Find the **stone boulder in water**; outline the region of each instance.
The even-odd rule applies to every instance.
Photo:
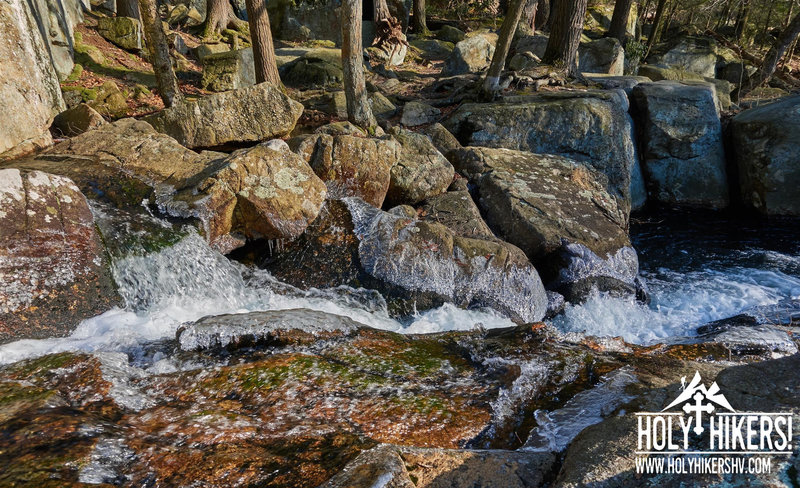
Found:
[[[223,253],[241,246],[245,238],[293,238],[298,236],[317,215],[326,195],[325,186],[302,159],[291,151],[283,141],[268,143],[237,151],[230,155],[207,151],[198,154],[182,146],[169,136],[159,133],[146,122],[124,119],[75,137],[56,146],[48,153],[51,158],[59,155],[80,156],[115,170],[121,175],[131,176],[153,189],[151,203],[156,203],[161,211],[173,217],[196,218],[207,241]],[[103,185],[114,185],[112,178]]]
[[[377,207],[381,207],[389,189],[392,167],[397,163],[400,152],[400,146],[395,140],[370,138],[345,135],[313,134],[290,139],[289,144],[311,167],[317,175],[326,183],[329,198],[358,197]]]
[[[288,135],[294,128],[296,123],[303,111],[303,106],[287,96],[278,88],[268,83],[261,83],[250,87],[209,95],[194,101],[184,100],[171,107],[144,119],[159,131],[172,136],[181,144],[190,148],[218,146],[231,143],[259,142]]]
[[[732,119],[731,126],[735,160],[738,166],[742,200],[748,205],[767,215],[779,215],[800,216],[800,156],[800,96],[793,96],[770,104],[742,112]]]
[[[689,85],[673,82],[661,81],[654,83],[641,83],[634,87],[632,94],[637,115],[644,175],[650,194],[655,200],[669,204],[679,204],[723,208],[728,205],[729,199],[726,164],[722,136],[722,129],[715,101],[715,91],[711,85]]]
[[[592,91],[577,93],[553,93],[531,96],[507,97],[502,103],[471,103],[460,106],[444,124],[465,146],[480,146],[511,149],[547,154],[561,154],[586,163],[607,176],[609,193],[620,198],[626,213],[631,207],[631,182],[637,164],[632,134],[632,122],[628,113],[628,101],[623,90],[613,91]]]
[[[627,235],[627,213],[620,203],[605,190],[605,176],[574,160],[562,156],[542,155],[504,149],[467,148],[449,153],[458,171],[468,176],[479,194],[478,203],[490,226],[498,232],[499,236],[520,247],[535,265],[546,281],[572,301],[581,300],[593,287],[610,291],[635,292],[635,280],[638,273],[638,260]]]
[[[108,268],[101,240],[96,230],[93,216],[85,198],[76,185],[67,178],[36,171],[21,171],[17,169],[0,169],[0,343],[23,338],[41,338],[68,335],[80,320],[104,312],[119,302]]]
[[[279,279],[303,288],[324,287],[340,284],[378,290],[388,299],[391,313],[405,315],[449,302],[462,307],[473,306],[490,307],[518,321],[533,322],[541,319],[546,311],[547,298],[537,271],[519,249],[498,239],[465,237],[439,223],[419,218],[412,207],[403,206],[384,212],[358,199],[347,199],[347,203],[330,200],[320,216],[299,239],[286,245],[282,252],[263,264]]]

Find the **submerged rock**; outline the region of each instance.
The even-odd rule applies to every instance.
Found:
[[[728,184],[721,124],[716,106],[713,88],[706,86],[694,86],[663,81],[654,83],[639,83],[633,90],[633,98],[637,115],[644,174],[651,195],[654,199],[667,204],[680,204],[724,208],[729,203]]]
[[[735,158],[739,171],[741,197],[746,204],[767,215],[779,215],[800,216],[800,194],[797,190],[800,186],[800,161],[797,156],[800,151],[800,140],[797,136],[800,132],[800,96],[792,96],[770,104],[742,112],[732,119],[731,128]]]
[[[468,176],[477,189],[479,204],[490,226],[498,231],[501,237],[520,247],[537,267],[544,279],[552,284],[571,301],[578,300],[593,286],[606,290],[621,289],[631,293],[635,288],[634,280],[638,272],[638,263],[627,234],[627,214],[615,198],[607,193],[603,175],[574,160],[560,156],[535,154],[504,149],[467,148],[451,152],[451,158],[460,172]]]
[[[25,338],[42,338],[68,335],[82,319],[102,313],[118,303],[119,299],[116,293],[101,240],[96,230],[92,213],[85,198],[75,184],[67,178],[36,171],[21,171],[17,169],[0,169],[0,343]]]
[[[421,134],[397,128],[392,131],[392,135],[401,144],[399,161],[391,168],[391,178],[386,200],[388,206],[403,204],[415,204],[427,198],[444,192],[453,180],[454,170],[452,164],[438,151],[429,138]]]
[[[349,135],[314,134],[295,138],[289,141],[290,146],[308,163],[317,175],[326,183],[329,198],[359,197],[372,205],[379,207],[383,204],[390,183],[392,167],[397,163],[401,147],[395,140],[368,138]]]
[[[173,137],[181,144],[189,148],[210,147],[231,143],[258,142],[288,135],[293,129],[303,110],[302,104],[291,99],[279,89],[268,83],[263,83],[250,87],[206,96],[195,101],[185,100],[154,115],[145,118],[155,129]]]
[[[545,154],[561,154],[585,163],[607,176],[609,193],[620,199],[625,214],[631,207],[631,176],[637,163],[632,136],[632,124],[628,111],[627,98],[621,90],[617,92],[592,91],[577,93],[554,93],[531,96],[511,97],[500,103],[475,104],[471,103],[460,106],[444,124],[465,146],[481,146],[512,149]]]

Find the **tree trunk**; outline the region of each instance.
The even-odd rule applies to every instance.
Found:
[[[649,54],[650,50],[657,40],[658,36],[658,30],[662,21],[664,11],[666,6],[667,0],[658,0],[658,2],[655,16],[648,41],[645,57]]]
[[[116,4],[117,7],[116,14],[119,17],[129,17],[137,19],[141,19],[139,9],[138,0],[118,0]]]
[[[617,38],[621,44],[624,45],[627,34],[627,26],[633,1],[634,0],[616,0],[611,22],[607,37]]]
[[[387,0],[374,0],[373,4],[374,6],[374,12],[373,19],[377,27],[380,22],[384,20],[388,20],[392,18],[392,16],[387,3]]]
[[[256,83],[268,82],[280,87],[281,82],[277,67],[274,51],[269,18],[265,0],[246,0],[246,6],[254,59]]]
[[[768,13],[762,31],[762,37],[764,40],[768,39],[769,27],[771,23],[775,4],[775,0],[770,0],[769,5]]]
[[[549,33],[552,29],[553,25],[556,14],[558,8],[558,4],[563,1],[569,1],[567,0],[548,0],[549,8],[549,13],[547,21],[545,25],[544,24],[544,29]]]
[[[775,72],[779,62],[784,55],[800,34],[800,13],[794,17],[775,42],[767,54],[757,76],[751,86],[748,92],[769,80]]]
[[[235,14],[229,0],[207,0],[207,14],[203,34],[205,38],[218,34],[223,30],[229,28],[240,30],[244,28],[248,23],[238,18]]]
[[[533,26],[534,30],[544,28],[547,24],[551,13],[550,6],[550,0],[538,0],[535,16],[535,21]]]
[[[362,0],[344,0],[341,13],[342,17],[342,49],[343,81],[346,100],[348,119],[353,123],[365,129],[369,129],[377,125],[368,102],[363,69],[362,26],[361,22],[362,10]]]
[[[426,35],[429,33],[426,22],[426,4],[425,0],[413,0],[413,7],[412,11],[413,15],[413,29],[416,34],[421,35]]]
[[[532,30],[535,31],[536,17],[538,8],[539,0],[526,0],[522,13],[520,21],[522,22]]]
[[[522,15],[523,8],[526,4],[527,0],[512,0],[500,30],[496,48],[494,53],[482,87],[482,94],[485,99],[493,99],[499,92],[499,78],[504,66],[517,26]]]
[[[587,0],[559,0],[556,4],[556,8],[552,15],[554,17],[551,31],[543,59],[543,63],[562,65],[567,69],[567,73],[572,76],[578,76],[577,53],[587,8]]]
[[[175,102],[181,101],[182,97],[172,65],[168,46],[161,19],[157,12],[156,0],[138,0],[140,13],[147,46],[149,51],[159,93],[166,108],[172,107]]]
[[[750,4],[749,0],[743,0],[738,13],[735,26],[735,38],[737,41],[741,41],[743,35],[749,18],[750,10]]]

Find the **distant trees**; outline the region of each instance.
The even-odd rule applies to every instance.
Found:
[[[776,40],[768,52],[760,69],[758,75],[751,84],[752,88],[757,87],[764,83],[772,77],[776,70],[779,62],[784,56],[790,48],[797,40],[800,35],[800,14],[797,14],[789,23]]]
[[[166,107],[170,107],[182,99],[182,97],[173,68],[168,46],[161,19],[158,13],[155,0],[138,0],[139,9],[147,46],[150,53],[150,60],[153,68],[160,97]]]
[[[587,6],[587,0],[556,0],[555,9],[551,14],[552,26],[546,49],[542,61],[548,64],[560,65],[566,68],[568,74],[572,76],[579,76],[577,61],[577,52],[583,27]]]
[[[372,113],[367,96],[363,67],[362,27],[361,17],[362,13],[362,0],[344,0],[341,11],[342,37],[342,48],[343,82],[346,100],[348,119],[353,123],[363,128],[368,129],[375,127],[377,123]]]
[[[281,82],[275,57],[269,18],[265,0],[246,0],[246,7],[251,38],[254,59],[256,83],[268,82],[280,86]]]

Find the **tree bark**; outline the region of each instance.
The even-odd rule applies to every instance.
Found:
[[[387,3],[387,0],[374,0],[373,4],[374,6],[374,11],[373,20],[377,26],[382,20],[388,20],[392,18],[392,16]]]
[[[529,26],[531,30],[535,31],[536,19],[539,4],[539,0],[526,0],[523,7],[522,14],[520,20],[524,25]]]
[[[141,18],[139,9],[138,0],[118,0],[116,5],[117,5],[116,15],[119,17],[129,17],[137,19]]]
[[[269,18],[265,0],[246,0],[246,7],[251,38],[254,59],[256,83],[268,82],[278,86],[282,85],[277,67],[274,50]]]
[[[141,19],[147,45],[150,55],[159,94],[166,108],[170,107],[183,98],[173,69],[166,37],[160,17],[157,11],[156,0],[138,0]]]
[[[413,0],[413,6],[412,10],[413,18],[413,22],[412,26],[415,33],[419,35],[426,35],[429,33],[426,22],[426,4],[425,0]]]
[[[618,39],[621,44],[624,45],[627,34],[627,26],[633,1],[634,0],[616,0],[611,22],[610,27],[606,36]]]
[[[743,0],[740,6],[735,25],[735,39],[740,42],[744,34],[747,23],[749,19],[750,12],[750,8],[751,4],[749,0]]]
[[[348,118],[352,123],[368,130],[377,125],[368,102],[363,69],[362,26],[361,22],[362,8],[362,0],[344,0],[341,13],[342,17],[342,49],[343,81],[346,100]]]
[[[587,8],[587,0],[558,0],[555,10],[552,14],[554,17],[551,31],[543,59],[545,64],[558,64],[566,67],[568,75],[578,76],[577,53]]]
[[[493,100],[499,91],[499,78],[504,66],[518,24],[527,0],[512,0],[500,30],[499,36],[489,69],[488,70],[482,88],[482,94],[485,99]]]
[[[763,84],[770,79],[775,72],[779,62],[786,53],[790,46],[793,44],[800,34],[800,13],[794,17],[775,42],[767,54],[757,76],[747,92]]]
[[[558,8],[558,4],[567,0],[547,0],[549,5],[549,13],[548,18],[544,26],[545,30],[548,32],[552,31],[554,21],[556,16],[556,12]]]
[[[534,30],[542,28],[547,25],[551,13],[550,6],[550,0],[538,0],[535,15],[535,20],[533,26]]]
[[[658,31],[663,18],[664,11],[666,6],[667,0],[658,0],[655,17],[648,40],[646,52],[646,55],[649,54],[650,50],[657,40],[658,38]]]
[[[235,14],[229,0],[207,0],[207,14],[205,24],[203,31],[203,37],[208,37],[219,33],[223,30],[229,28],[240,30],[248,23],[238,18]]]

